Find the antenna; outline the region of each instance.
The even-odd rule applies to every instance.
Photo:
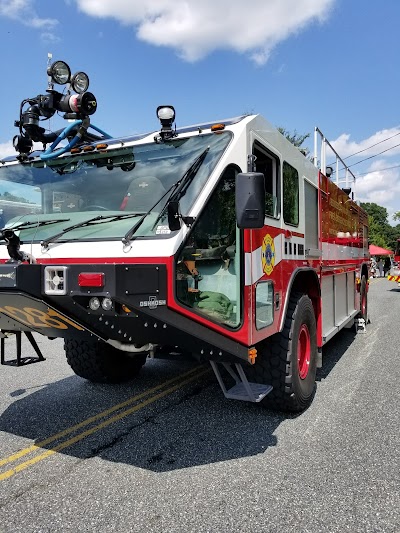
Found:
[[[47,65],[46,72],[49,72],[49,68],[51,65],[53,56],[52,53],[48,52],[47,57]],[[54,85],[52,81],[51,75],[48,74],[48,85],[47,89],[49,90],[53,90],[54,89]]]

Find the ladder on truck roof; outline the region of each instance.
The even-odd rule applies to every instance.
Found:
[[[351,197],[354,201],[356,177],[336,151],[318,127],[315,127],[314,136],[314,152],[313,163],[326,176],[332,179],[332,174],[336,173],[335,180],[336,185],[350,194],[351,191]],[[327,147],[331,150],[333,155],[336,159],[334,163],[327,164],[326,158],[327,156]]]

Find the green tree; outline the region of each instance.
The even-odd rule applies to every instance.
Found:
[[[7,191],[5,191],[2,195],[0,192],[0,198],[3,198],[4,200],[18,202],[31,203],[26,198],[17,196],[12,194]]]
[[[388,248],[388,243],[386,237],[382,233],[382,229],[380,224],[376,221],[372,215],[368,215],[369,233],[369,243],[384,248]]]
[[[302,146],[306,139],[310,138],[310,133],[304,134],[299,134],[295,129],[293,133],[282,127],[277,127],[278,131],[288,140],[295,146],[300,149],[301,152],[307,157],[309,154],[309,149]]]
[[[391,226],[388,222],[388,214],[387,209],[375,203],[371,203],[367,202],[368,203],[361,203],[361,207],[366,211],[368,215],[373,217],[374,221],[378,224],[382,226]]]
[[[400,224],[394,227],[389,224],[388,219],[388,214],[387,209],[375,203],[361,203],[361,207],[368,213],[369,223],[369,237],[370,243],[392,250],[395,250],[398,238],[400,238]],[[400,219],[400,216],[395,217],[396,219]],[[400,215],[400,211],[399,213],[396,215]]]

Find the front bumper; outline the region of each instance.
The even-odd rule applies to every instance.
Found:
[[[49,337],[78,338],[83,339],[93,337],[105,341],[113,340],[119,343],[143,346],[149,343],[163,345],[176,346],[196,354],[203,360],[231,361],[248,360],[248,347],[167,307],[167,266],[163,264],[73,264],[66,266],[56,266],[16,264],[2,264],[0,268],[0,329],[4,331],[33,331]],[[102,273],[104,282],[101,287],[80,286],[78,276],[83,273]],[[89,308],[89,300],[94,297],[101,299],[110,298],[114,304],[110,310],[99,309],[94,311]],[[58,285],[48,285],[52,275],[57,276]]]

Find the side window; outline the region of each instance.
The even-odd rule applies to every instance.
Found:
[[[270,217],[278,218],[280,213],[279,189],[279,159],[273,154],[259,143],[256,141],[253,146],[253,154],[255,157],[255,171],[264,173],[265,179],[266,203],[266,215]]]
[[[256,295],[256,302],[255,317],[257,331],[258,330],[268,326],[272,324],[274,319],[274,310],[273,306],[274,292],[272,281],[266,281],[257,283],[255,295]]]
[[[234,165],[227,167],[204,209],[198,218],[189,235],[187,243],[178,256],[176,266],[176,293],[178,301],[211,320],[232,327],[237,327],[240,323],[241,316],[240,287],[240,257],[238,248],[239,242],[239,231],[236,226],[235,207],[235,177],[240,170]]]
[[[286,162],[283,162],[283,214],[284,222],[291,225],[298,225],[299,221],[299,177],[296,169]]]

